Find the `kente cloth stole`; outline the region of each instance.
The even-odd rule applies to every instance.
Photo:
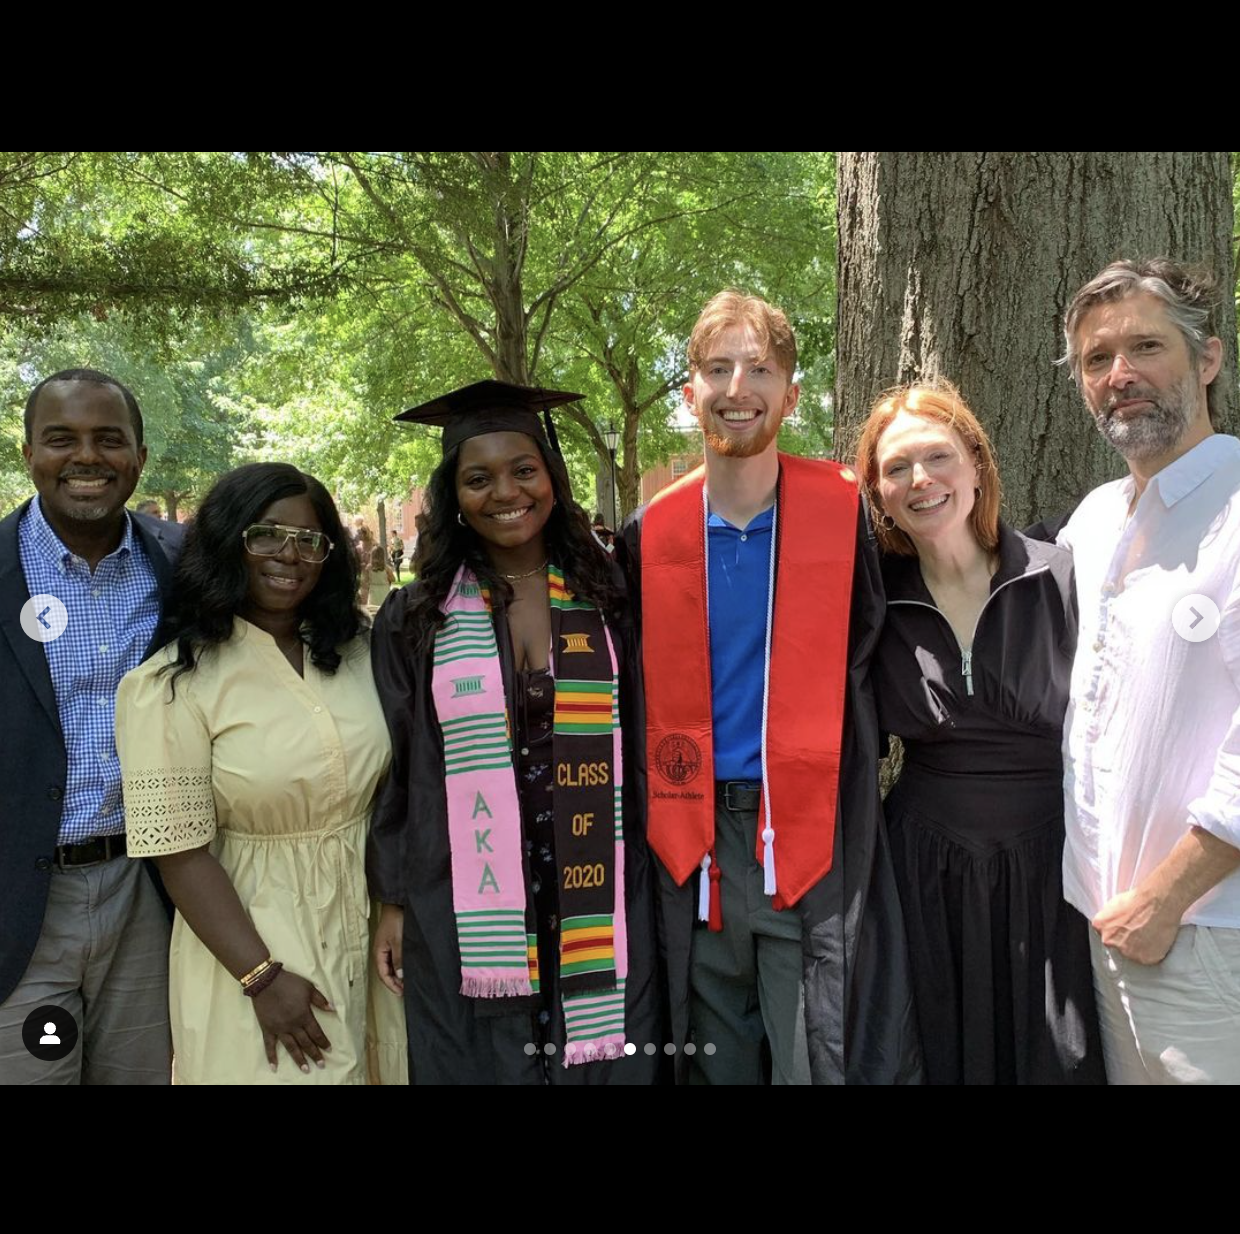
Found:
[[[550,662],[555,681],[552,757],[554,784],[552,795],[560,906],[560,987],[567,1032],[565,1065],[618,1056],[624,1045],[624,999],[627,965],[621,796],[622,772],[616,656],[610,633],[599,612],[566,589],[562,571],[549,564],[547,574],[552,634]],[[537,929],[526,866],[507,700],[488,593],[471,571],[461,566],[443,607],[445,621],[434,642],[432,693],[443,736],[454,908],[462,963],[461,994],[478,998],[518,997],[540,990]]]
[[[829,871],[832,865],[848,660],[848,633],[859,496],[854,473],[839,464],[781,455],[772,543],[772,585],[766,613],[764,692],[761,726],[762,787],[756,859],[764,865],[766,890],[778,910],[792,906]],[[720,929],[719,870],[714,860],[715,816],[705,470],[701,467],[654,497],[641,526],[643,661],[647,710],[648,842],[679,886],[700,866],[704,890],[709,883],[711,928]]]

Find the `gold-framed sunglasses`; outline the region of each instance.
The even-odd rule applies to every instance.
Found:
[[[293,539],[299,559],[308,563],[323,563],[334,547],[333,542],[322,532],[278,524],[258,523],[247,527],[242,534],[243,543],[247,552],[257,557],[276,557],[282,553],[289,540]]]

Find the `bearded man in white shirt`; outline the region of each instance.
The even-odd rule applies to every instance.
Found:
[[[1093,964],[1108,1076],[1112,1083],[1240,1083],[1240,440],[1215,433],[1212,402],[1223,349],[1211,326],[1217,298],[1209,277],[1165,259],[1114,262],[1078,292],[1066,313],[1066,359],[1100,431],[1129,464],[1129,477],[1097,488],[1082,503],[1058,538],[1074,552],[1081,630],[1065,727],[1066,838],[1063,880],[1067,899],[1092,920]]]

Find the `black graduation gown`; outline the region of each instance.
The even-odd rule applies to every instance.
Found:
[[[833,868],[792,910],[802,917],[806,1019],[812,1081],[816,1084],[921,1082],[921,1066],[903,924],[884,826],[878,778],[879,736],[869,670],[883,621],[884,598],[874,536],[863,506],[859,508],[850,622],[849,654]],[[693,930],[707,927],[697,921],[698,878],[692,877],[678,888],[657,857],[661,965],[665,974],[678,1081],[687,1079],[688,1063],[682,1048],[689,1037],[690,963]],[[617,554],[625,570],[631,600],[640,615],[642,509],[630,519],[617,542]],[[644,803],[647,779],[644,743],[625,766],[628,781],[638,781]],[[632,730],[644,733],[644,714]]]
[[[432,697],[432,655],[415,651],[406,628],[406,615],[420,585],[414,582],[390,595],[377,615],[371,641],[376,684],[392,738],[393,756],[388,780],[377,803],[367,848],[367,874],[371,895],[382,902],[404,906],[403,972],[411,1084],[646,1084],[655,1082],[662,1064],[662,1054],[647,1055],[643,1046],[665,1040],[656,967],[653,868],[627,762],[625,769],[625,873],[629,970],[626,992],[626,1038],[639,1047],[631,1057],[563,1067],[565,1032],[555,971],[543,974],[544,991],[513,1010],[512,1000],[471,999],[460,994],[461,964],[453,909],[442,737]],[[620,668],[622,724],[641,679],[634,671],[631,624],[622,621],[611,627]],[[502,607],[497,607],[495,624],[508,704],[515,697],[513,651]],[[554,1044],[555,1054],[527,1053],[527,1044]]]

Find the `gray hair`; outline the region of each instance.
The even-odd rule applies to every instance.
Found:
[[[1206,268],[1183,265],[1166,257],[1138,260],[1122,260],[1113,262],[1079,290],[1069,304],[1064,323],[1066,351],[1056,363],[1069,365],[1074,381],[1080,385],[1081,357],[1076,337],[1082,318],[1098,305],[1117,301],[1131,295],[1143,293],[1155,296],[1164,303],[1169,318],[1183,336],[1194,364],[1200,363],[1209,339],[1214,336],[1213,317],[1219,301],[1215,279]],[[1212,427],[1218,426],[1213,383],[1207,388],[1208,406]]]

